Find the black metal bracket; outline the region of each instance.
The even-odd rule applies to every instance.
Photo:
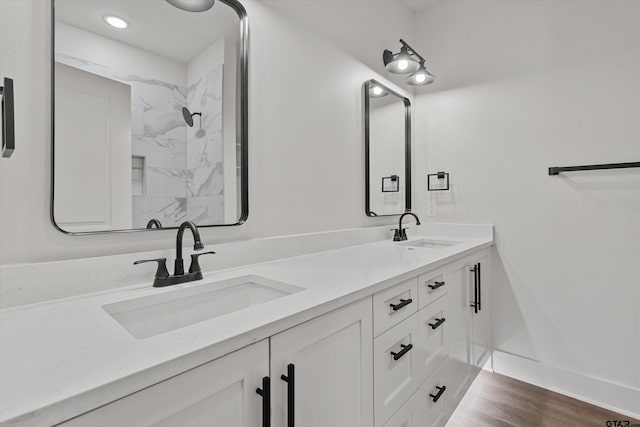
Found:
[[[262,427],[270,427],[271,423],[270,424],[271,413],[270,415],[271,400],[270,377],[266,376],[262,380],[262,388],[257,388],[255,392],[263,398],[262,409]]]
[[[287,364],[287,375],[281,375],[281,380],[287,383],[287,427],[295,427],[295,364]]]
[[[429,289],[434,290],[439,288],[445,285],[445,281],[436,281],[432,284],[427,285]]]
[[[438,401],[446,390],[446,386],[442,385],[444,386],[436,386],[437,393],[435,395],[431,394],[429,395],[434,403]]]
[[[383,193],[386,192],[399,192],[400,184],[400,179],[398,175],[392,175],[388,177],[382,177],[382,185],[381,189]],[[391,186],[392,189],[385,189],[385,181],[390,181],[392,185]],[[388,182],[387,184],[387,188],[389,186]]]
[[[549,167],[548,174],[551,175],[557,175],[562,172],[586,171],[593,170],[621,169],[630,168],[640,168],[640,162],[628,162],[624,163],[597,164],[593,165],[574,166],[556,167]]]
[[[450,187],[449,173],[442,171],[441,171],[434,174],[428,174],[427,177],[427,187],[428,191],[447,191],[451,188]],[[445,183],[444,187],[434,188],[432,188],[431,183],[431,177],[435,177],[439,180],[446,180]]]
[[[2,122],[2,157],[9,158],[15,150],[15,133],[14,100],[13,80],[5,76],[3,86],[0,86],[0,94],[2,98],[0,102],[1,106]]]
[[[446,320],[443,316],[442,318],[438,319],[434,319],[437,321],[434,323],[429,323],[429,326],[434,330],[436,329],[443,324]]]
[[[412,303],[414,301],[410,298],[406,299],[400,299],[400,302],[397,304],[390,304],[390,306],[393,311],[397,311],[406,306]]]
[[[390,354],[393,358],[396,361],[400,359],[401,358],[413,348],[413,344],[409,344],[407,345],[401,344],[401,350],[398,352],[390,352]]]

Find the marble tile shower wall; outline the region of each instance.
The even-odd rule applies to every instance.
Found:
[[[224,223],[224,180],[222,119],[223,65],[221,64],[190,86],[187,91],[187,105],[191,112],[202,112],[202,117],[194,117],[194,126],[187,129],[187,169],[189,176],[187,183],[187,210],[191,219],[199,224],[209,224]]]
[[[56,54],[56,61],[80,69],[127,84],[131,87],[132,129],[132,156],[144,157],[144,194],[133,196],[132,215],[134,228],[144,228],[150,219],[156,218],[166,227],[176,226],[186,220],[192,220],[199,224],[223,222],[222,127],[222,64],[188,88],[156,80],[143,78],[132,74],[62,54]],[[194,127],[189,128],[183,120],[181,109],[186,105],[193,112],[202,112],[202,132],[198,116],[194,116]]]

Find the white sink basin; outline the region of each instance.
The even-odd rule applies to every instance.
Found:
[[[435,240],[427,239],[419,239],[417,240],[409,241],[398,243],[399,246],[406,246],[414,248],[439,249],[443,249],[460,243],[462,242],[454,241]]]
[[[193,282],[197,285],[152,295],[104,305],[103,309],[136,338],[146,338],[208,320],[305,290],[303,288],[257,276],[243,276],[214,282],[209,281]]]

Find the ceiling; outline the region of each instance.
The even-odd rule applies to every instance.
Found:
[[[209,11],[197,13],[182,11],[161,0],[55,0],[55,16],[56,20],[134,47],[151,52],[182,63],[187,63],[221,37],[225,36],[238,39],[239,31],[239,19],[236,13],[228,6],[218,1]],[[103,16],[112,15],[125,19],[130,25],[128,29],[118,30],[105,23]]]

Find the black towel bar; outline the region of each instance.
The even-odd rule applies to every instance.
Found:
[[[549,175],[557,175],[562,172],[584,171],[591,170],[618,169],[640,167],[640,162],[628,162],[626,163],[617,163],[603,164],[589,165],[577,166],[555,167],[549,167]]]

